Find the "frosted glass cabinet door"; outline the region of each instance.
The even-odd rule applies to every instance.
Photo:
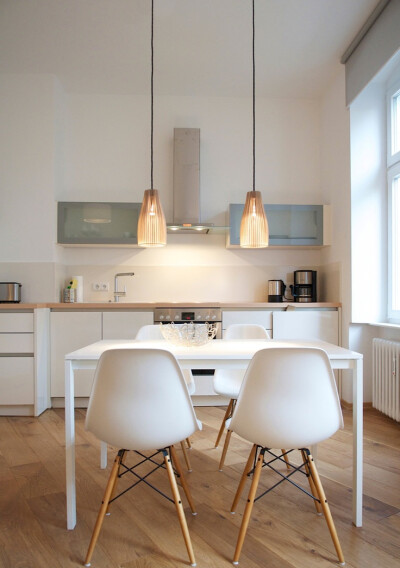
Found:
[[[264,205],[269,227],[269,246],[323,246],[323,205]],[[240,244],[240,226],[244,205],[242,204],[230,204],[229,214],[230,216],[230,235],[229,244],[234,246]]]
[[[72,244],[132,245],[137,244],[137,224],[140,211],[141,203],[106,203],[84,202],[58,202],[58,233],[57,240],[58,244]]]

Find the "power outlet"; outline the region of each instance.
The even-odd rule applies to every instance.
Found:
[[[109,283],[107,282],[95,282],[93,283],[92,284],[92,290],[95,291],[109,291]]]

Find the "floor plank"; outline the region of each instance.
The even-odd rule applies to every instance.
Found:
[[[65,501],[65,462],[64,413],[63,409],[51,409],[37,418],[15,417],[0,417],[0,568],[40,568],[44,566],[70,568],[82,565],[115,452],[113,448],[108,448],[109,464],[106,470],[99,469],[99,442],[84,429],[85,410],[76,410],[76,430],[77,526],[74,531],[66,530]],[[318,466],[348,566],[352,568],[398,567],[400,562],[400,425],[372,409],[364,412],[365,491],[363,528],[352,526],[352,417],[349,411],[344,412],[345,428],[318,447]],[[198,513],[192,517],[181,487],[181,494],[198,566],[220,568],[231,563],[247,495],[246,488],[235,515],[230,515],[230,507],[251,445],[234,434],[223,471],[217,471],[223,444],[213,447],[225,408],[197,407],[196,412],[204,427],[192,437],[192,448],[189,452],[193,470],[185,473]],[[324,519],[316,515],[312,500],[294,488],[281,485],[255,503],[239,565],[248,568],[325,568],[336,564],[335,551]],[[110,517],[106,517],[92,560],[93,568],[178,568],[189,564],[174,505],[147,487],[137,487],[112,504]],[[152,481],[169,494],[169,487],[165,472],[160,469]],[[269,487],[275,475],[263,470],[259,491]],[[299,484],[307,486],[306,479],[300,479]],[[183,464],[182,451],[177,448]]]

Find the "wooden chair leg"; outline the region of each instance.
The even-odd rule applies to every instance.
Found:
[[[305,469],[307,476],[309,482],[310,490],[314,498],[314,503],[316,508],[317,514],[321,515],[322,513],[321,505],[317,499],[319,499],[319,496],[314,483],[313,477],[312,477],[308,463],[308,459],[305,451],[301,449],[301,453],[303,461],[305,465]]]
[[[122,459],[124,454],[124,450],[120,450],[115,458],[114,462],[106,488],[102,503],[100,508],[89,546],[86,557],[85,562],[85,566],[90,566],[90,562],[101,528],[104,518],[106,512],[108,507],[112,492],[114,488],[120,465]]]
[[[122,455],[118,469],[117,475],[115,478],[113,487],[111,493],[108,506],[105,515],[108,516],[110,515],[110,503],[114,497],[116,492],[117,483],[121,472],[121,466],[124,462],[127,452],[128,451],[124,450]]]
[[[191,449],[192,447],[190,438],[186,438],[186,441],[188,449]]]
[[[345,562],[344,557],[330,510],[316,467],[311,454],[307,454],[307,461],[313,480],[314,484],[320,500],[321,505],[331,536],[334,545],[337,553],[340,564],[344,566]]]
[[[185,446],[185,442],[183,441],[181,441],[181,447],[184,457],[188,471],[191,472],[192,470],[192,469],[189,457]]]
[[[245,509],[240,529],[237,543],[236,548],[234,555],[233,564],[237,565],[239,563],[239,559],[241,551],[245,537],[251,514],[254,502],[256,492],[258,485],[262,467],[263,463],[264,453],[262,449],[258,457],[256,466]]]
[[[192,566],[196,566],[196,563],[189,533],[183,508],[182,502],[180,498],[179,492],[171,462],[171,458],[167,452],[164,456],[164,460],[167,471],[174,500],[183,536],[187,550],[190,562]]]
[[[231,507],[231,513],[234,514],[236,510],[237,504],[239,500],[246,482],[248,475],[252,468],[253,463],[257,446],[255,443],[252,447],[250,454],[242,475],[233,503]]]
[[[225,424],[226,420],[230,417],[232,410],[234,400],[232,399],[231,399],[228,405],[218,434],[217,439],[215,443],[215,448],[218,447],[220,441],[223,433],[225,429]]]
[[[285,449],[281,449],[281,453],[283,454],[284,459],[286,463],[287,470],[290,470],[290,465],[288,457],[286,453],[286,451]]]
[[[232,433],[233,432],[229,429],[228,429],[225,440],[223,449],[220,460],[219,467],[219,471],[222,471],[224,464],[226,456],[230,441]]]
[[[189,487],[184,476],[181,465],[174,446],[170,446],[170,450],[172,461],[178,474],[180,477],[182,487],[184,491],[193,515],[197,515],[190,491]]]

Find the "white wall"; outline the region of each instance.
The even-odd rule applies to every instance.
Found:
[[[3,150],[1,199],[7,214],[1,226],[0,278],[22,281],[24,301],[58,300],[66,278],[78,274],[84,275],[86,301],[97,300],[99,296],[92,293],[90,284],[106,274],[112,288],[112,275],[125,266],[138,274],[128,285],[129,299],[171,301],[183,298],[216,301],[266,300],[267,279],[283,278],[289,284],[294,269],[320,267],[321,250],[283,250],[241,251],[225,249],[225,236],[170,236],[165,249],[69,249],[56,246],[56,202],[77,200],[140,201],[150,182],[150,113],[148,96],[75,95],[64,93],[54,76],[2,76],[2,120],[6,127],[0,131],[1,146]],[[199,127],[201,131],[201,172],[202,220],[225,225],[229,202],[243,202],[252,182],[252,99],[240,98],[168,97],[155,98],[154,159],[155,186],[159,189],[167,218],[172,218],[172,160],[174,127]],[[320,154],[320,101],[289,99],[257,99],[256,183],[267,203],[321,203]]]
[[[0,201],[1,220],[0,225],[1,261],[18,262],[50,262],[54,260],[55,226],[56,222],[54,205],[56,138],[56,105],[58,89],[57,80],[51,75],[0,75],[0,121],[1,125],[0,140],[0,178],[1,182]]]

